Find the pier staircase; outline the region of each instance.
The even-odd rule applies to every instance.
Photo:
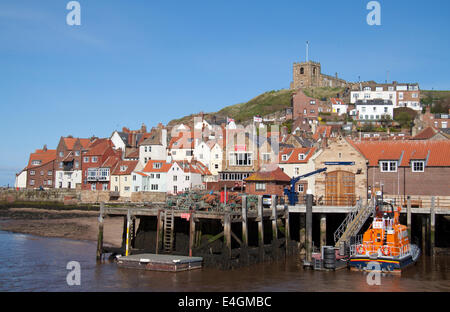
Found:
[[[166,209],[165,211],[164,224],[164,238],[163,242],[164,252],[166,253],[170,253],[173,251],[174,235],[174,218],[173,209]]]
[[[369,217],[374,211],[375,207],[374,202],[374,198],[367,204],[363,206],[360,199],[354,209],[347,215],[345,219],[336,231],[334,235],[335,246],[337,247],[343,242],[349,242],[351,237],[357,235],[366,221]]]

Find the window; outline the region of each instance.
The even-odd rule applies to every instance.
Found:
[[[316,101],[315,100],[311,100],[310,103],[310,105],[315,105],[316,103]]]
[[[176,155],[176,151],[174,149],[172,152],[172,155]]]
[[[442,127],[440,127],[446,129],[447,127],[447,123],[448,125],[447,121],[442,121],[441,124]]]
[[[59,162],[59,168],[63,168],[63,162]]]
[[[128,167],[126,166],[120,166],[120,171],[122,172],[126,171]]]
[[[64,155],[64,153],[63,152],[59,152],[59,157],[63,157]]]
[[[75,151],[75,156],[80,156],[80,151]]]
[[[154,178],[154,174],[152,172],[150,175],[150,179],[153,179]]]
[[[315,113],[315,111],[316,110],[312,109],[310,111],[311,114]]]
[[[160,179],[160,174],[156,174],[156,179]]]
[[[364,95],[365,100],[366,99],[370,99],[370,94],[366,93]]]
[[[130,187],[129,186],[125,186],[124,189],[124,191],[130,191]]]
[[[265,191],[266,189],[266,184],[264,183],[256,183],[255,188],[256,191]]]
[[[154,163],[153,166],[154,169],[160,169],[162,167],[162,163]]]
[[[144,147],[144,152],[147,152],[147,146]]]
[[[75,161],[75,168],[79,168],[79,161]]]
[[[127,177],[125,175],[124,180],[126,183],[127,181]]]
[[[411,164],[413,173],[414,172],[424,172],[424,165],[425,167],[424,161],[412,161]]]
[[[153,191],[158,190],[158,184],[152,184],[151,186],[151,190],[155,190]]]
[[[381,160],[380,165],[381,172],[397,172],[397,161],[382,161]]]
[[[136,175],[133,175],[133,181],[136,181]]]
[[[214,165],[215,169],[218,169],[220,167],[218,166],[220,165],[216,164]]]
[[[252,164],[252,153],[231,153],[229,154],[230,158],[229,163],[230,165],[239,166],[251,166]]]
[[[219,158],[219,154],[215,154],[215,158],[218,159]]]
[[[103,191],[109,190],[108,189],[108,185],[109,184],[106,183],[102,184],[102,187]]]
[[[35,180],[30,180],[30,185],[35,185]]]
[[[287,161],[287,156],[289,155],[283,154],[282,157],[282,161]]]
[[[173,176],[173,181],[177,181],[177,176]]]
[[[193,155],[193,151],[191,150],[186,150],[186,156],[192,156]]]
[[[177,186],[174,186],[173,189],[173,193],[176,194],[177,194]]]
[[[48,180],[47,183],[47,185],[50,185],[48,186],[52,185],[52,180]]]
[[[31,176],[35,175],[35,171],[33,170],[31,170],[30,173],[30,175],[33,175]]]
[[[418,94],[416,93],[412,93],[412,98],[417,98],[418,96]]]
[[[403,92],[400,92],[399,95],[399,99],[402,100],[403,100]]]
[[[263,156],[263,161],[270,161],[270,153],[264,153]]]
[[[47,183],[47,181],[45,179],[43,182],[43,185],[46,185]]]
[[[92,162],[95,163],[98,161],[98,157],[97,156],[93,156],[92,158]]]
[[[40,165],[41,163],[41,161],[39,160],[33,160],[32,163],[32,165]]]
[[[299,174],[300,176],[300,169],[301,168],[297,167],[294,169],[294,175],[298,176]]]
[[[135,186],[135,192],[139,192],[139,186]]]
[[[364,87],[364,91],[371,91],[371,87]]]
[[[119,191],[118,186],[115,186],[115,192],[118,192]]]
[[[96,184],[91,184],[91,190],[96,190]]]
[[[190,179],[189,175],[188,177],[187,175],[185,178],[186,181],[189,181]]]
[[[51,170],[48,171],[48,176],[52,176],[52,174],[53,174]]]
[[[366,107],[363,106],[361,109],[362,112],[366,112]]]
[[[145,157],[144,160],[145,163],[149,162],[148,161],[147,157]]]
[[[115,177],[115,182],[118,182],[118,177]]]
[[[84,157],[83,160],[84,163],[88,163],[89,161],[89,157]]]
[[[387,113],[388,111],[388,107],[384,107],[384,112]]]
[[[299,184],[298,187],[298,192],[300,193],[304,193],[304,184]]]
[[[299,161],[300,160],[304,160],[305,158],[305,154],[299,153],[298,156]]]

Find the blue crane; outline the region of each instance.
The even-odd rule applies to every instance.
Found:
[[[297,177],[292,178],[290,182],[290,189],[286,188],[284,190],[284,194],[288,196],[289,204],[291,205],[295,205],[298,201],[297,193],[295,189],[295,186],[298,181],[304,178],[323,172],[327,170],[327,167],[325,167],[303,175],[301,175]]]

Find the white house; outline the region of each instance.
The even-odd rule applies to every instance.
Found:
[[[171,161],[186,161],[190,162],[192,160],[194,153],[194,140],[191,134],[184,132],[178,134],[180,136],[172,138],[169,144],[168,149],[168,153],[171,157]]]
[[[139,146],[139,161],[141,166],[145,166],[146,163],[150,160],[167,160],[167,130],[163,128],[154,128],[151,132],[146,139],[141,142]]]
[[[339,114],[337,115],[342,115],[347,114],[348,110],[348,105],[345,104],[344,101],[338,98],[330,98],[332,108],[332,112],[335,113]]]
[[[167,162],[164,160],[149,160],[146,165],[142,171],[143,175],[142,174],[140,190],[144,191],[155,192],[167,192],[168,188],[167,187],[167,176],[168,172],[172,166],[172,164]]]
[[[210,150],[210,162],[209,167],[208,167],[212,175],[217,176],[222,169],[223,159],[223,149],[221,145],[220,145],[218,141],[216,142],[212,141],[213,143]]]
[[[211,154],[210,148],[206,142],[202,141],[197,145],[195,147],[193,153],[195,159],[203,164],[209,168],[210,164]]]
[[[376,100],[374,99],[390,100],[396,108],[397,106],[397,93],[395,90],[389,91],[384,91],[382,88],[374,91],[372,91],[371,87],[366,87],[361,91],[352,91],[351,94],[351,98],[350,102],[355,105],[357,101],[362,100]]]
[[[110,139],[111,140],[113,144],[115,149],[120,149],[123,151],[127,150],[126,149],[127,144],[128,140],[128,134],[123,132],[114,131],[111,136]]]
[[[27,184],[27,172],[25,169],[20,172],[21,173],[16,174],[15,185],[14,185],[16,189],[19,188],[19,189],[24,188],[26,188]]]
[[[172,194],[176,194],[187,191],[191,189],[200,189],[204,188],[202,173],[208,173],[208,169],[203,167],[202,168],[202,164],[195,162],[190,163],[186,161],[174,161],[170,169],[167,174],[167,193]]]
[[[310,148],[285,148],[279,152],[279,162],[278,166],[291,178],[306,174],[315,171],[315,165],[312,159],[317,150],[318,149],[314,147]],[[313,175],[300,180],[296,183],[296,191],[302,194],[306,193],[308,188],[314,189],[315,181],[314,175]]]
[[[379,120],[383,118],[383,116],[388,116],[392,121],[393,117],[393,111],[394,107],[392,101],[388,100],[374,99],[376,100],[359,100],[355,103],[357,114],[359,120],[365,120],[370,121]]]

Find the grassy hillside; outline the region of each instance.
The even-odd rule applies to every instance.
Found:
[[[446,90],[447,91],[429,90],[421,90],[421,103],[428,106],[432,104],[431,112],[436,113],[448,113],[450,106],[450,91]]]
[[[264,116],[281,110],[291,106],[291,96],[293,91],[291,90],[282,89],[282,90],[266,92],[256,97],[245,103],[228,106],[217,112],[217,116],[227,116],[233,118],[237,122],[243,122],[251,119],[253,116],[258,115]]]
[[[317,87],[315,88],[308,88],[304,89],[304,92],[307,96],[322,100],[323,99],[329,100],[330,98],[334,97],[338,97],[338,93],[341,98],[344,91],[346,89],[342,87],[337,87],[333,88],[329,87]]]

